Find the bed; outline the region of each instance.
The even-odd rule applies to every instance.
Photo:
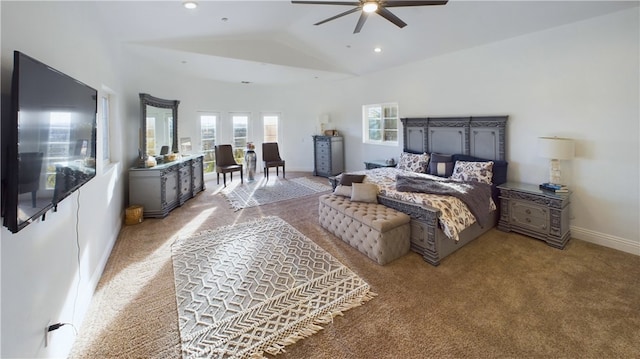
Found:
[[[492,195],[496,209],[489,213],[489,225],[480,226],[477,222],[455,231],[453,236],[450,229],[444,228],[440,221],[441,209],[401,197],[389,190],[382,190],[378,198],[379,203],[408,214],[411,218],[411,249],[421,254],[424,260],[437,267],[442,259],[486,232],[496,225],[499,217],[499,206],[497,185],[506,182],[506,173],[507,165],[505,158],[507,116],[480,116],[478,117],[444,117],[402,118],[403,128],[403,152],[418,154],[425,153],[429,154],[436,153],[451,155],[451,161],[468,161],[479,162],[494,161],[492,177]],[[369,174],[369,182],[381,177],[388,178],[394,176],[394,169],[384,168],[357,172]],[[334,187],[338,185],[340,177],[336,176],[330,179]]]

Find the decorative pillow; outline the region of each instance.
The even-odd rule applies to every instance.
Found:
[[[492,161],[494,162],[492,170],[493,173],[492,182],[493,185],[499,185],[507,182],[507,174],[508,162],[499,160],[494,160],[484,159],[468,155],[460,154],[453,154],[452,157],[454,163],[457,161],[480,162],[485,162]]]
[[[351,197],[352,193],[352,186],[346,185],[338,185],[335,189],[333,193],[336,195],[347,197]]]
[[[372,183],[353,183],[351,197],[351,201],[364,202],[374,203],[378,203],[377,199],[378,189],[377,185]]]
[[[362,183],[365,177],[365,175],[346,174],[342,174],[341,179],[339,184],[342,185],[347,186],[351,186],[353,182],[354,183]]]
[[[451,179],[465,181],[475,181],[490,184],[492,184],[492,180],[493,172],[492,172],[494,161],[482,162],[478,162],[456,161],[456,162]]]
[[[400,156],[397,168],[403,170],[405,170],[420,173],[427,173],[429,161],[430,156],[426,153],[422,154],[415,154],[404,152],[402,152]]]
[[[454,166],[454,163],[451,155],[445,155],[436,153],[432,153],[431,156],[429,166],[429,174],[438,176],[443,177],[450,177],[452,174]]]

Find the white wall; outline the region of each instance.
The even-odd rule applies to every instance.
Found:
[[[1,274],[1,342],[0,357],[66,357],[75,337],[73,328],[67,326],[50,333],[49,347],[44,348],[44,329],[47,323],[68,322],[79,328],[93,292],[121,226],[124,203],[121,142],[122,134],[119,122],[123,110],[115,103],[113,125],[114,132],[113,152],[115,163],[107,165],[102,162],[102,145],[98,146],[98,175],[59,204],[57,212],[49,211],[45,220],[32,223],[16,234],[12,234],[4,227],[0,230]],[[106,41],[93,20],[82,15],[82,9],[92,4],[33,2],[3,2],[1,6],[1,44],[2,94],[9,94],[14,50],[19,50],[95,88],[101,96],[104,85],[115,91],[115,98],[119,99],[120,81],[117,49]],[[103,138],[99,129],[97,138]]]

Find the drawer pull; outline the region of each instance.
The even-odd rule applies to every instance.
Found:
[[[529,215],[531,214],[531,210],[530,209],[526,209],[525,213]]]

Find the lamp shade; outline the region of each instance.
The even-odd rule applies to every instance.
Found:
[[[538,154],[540,157],[552,159],[563,160],[569,160],[574,158],[575,154],[575,148],[573,139],[554,137],[540,137],[538,140]]]

